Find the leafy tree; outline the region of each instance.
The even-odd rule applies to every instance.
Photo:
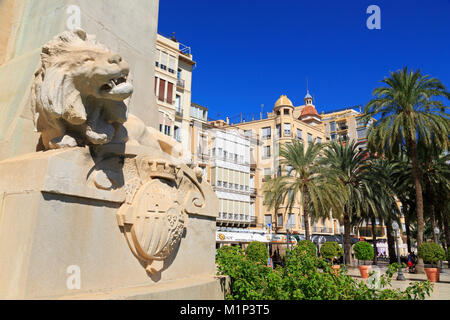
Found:
[[[443,99],[449,99],[450,95],[443,84],[437,79],[422,75],[420,71],[411,71],[406,67],[402,70],[390,73],[390,77],[386,77],[382,82],[384,86],[376,88],[373,92],[374,97],[365,107],[366,121],[379,115],[382,117],[369,129],[368,139],[371,150],[389,156],[396,155],[403,149],[411,160],[415,191],[418,228],[417,242],[419,247],[423,241],[424,217],[422,175],[419,164],[418,147],[418,140],[429,146],[432,142],[437,144],[443,149],[448,149],[449,143],[448,135],[450,127],[449,118],[446,112],[448,108],[444,106]]]
[[[353,246],[354,253],[355,251],[355,255],[358,260],[364,260],[362,261],[370,260],[373,258],[374,254],[372,246],[369,243],[362,241],[357,243]]]
[[[320,251],[320,253],[322,257],[329,260],[333,260],[334,258],[338,258],[342,257],[343,253],[343,249],[342,248],[337,242],[329,241],[330,242],[326,242],[321,246]]]

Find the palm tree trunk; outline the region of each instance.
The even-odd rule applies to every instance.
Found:
[[[304,209],[304,216],[303,214],[305,225],[305,239],[307,240],[311,240],[310,229],[309,221],[309,217],[308,213],[306,209]]]
[[[351,257],[351,247],[350,234],[351,228],[349,215],[348,214],[344,214],[344,233],[345,253],[345,258],[346,264],[350,266],[354,264],[353,263]]]
[[[310,240],[311,238],[310,229],[309,218],[309,214],[308,210],[309,200],[308,191],[306,190],[304,190],[304,194],[303,213],[305,225],[305,238],[306,240]]]
[[[374,214],[371,214],[372,233],[373,247],[374,252],[373,265],[377,265],[377,258],[378,254],[377,245],[376,226],[376,219]]]
[[[395,240],[393,234],[392,223],[391,219],[387,219],[386,222],[386,227],[388,247],[389,261],[390,264],[395,263],[397,262],[397,258],[395,250]]]
[[[449,254],[450,246],[450,239],[449,224],[448,217],[446,212],[444,212],[442,213],[443,219],[443,227],[446,241],[447,253],[448,254]],[[449,263],[450,265],[450,262]]]
[[[408,252],[412,252],[411,243],[411,234],[410,227],[409,223],[410,223],[409,219],[407,215],[405,215],[405,224],[406,232],[407,242],[407,246]]]
[[[417,229],[417,249],[421,246],[423,242],[424,224],[423,197],[422,184],[422,179],[419,164],[417,152],[417,144],[414,137],[409,138],[409,145],[410,155],[412,163],[413,175],[416,193],[416,207],[418,228]],[[424,272],[424,268],[423,259],[419,258],[416,270],[422,274]]]

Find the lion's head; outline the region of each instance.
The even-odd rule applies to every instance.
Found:
[[[101,144],[110,142],[114,135],[113,123],[122,123],[126,122],[127,110],[123,101],[133,94],[133,87],[128,80],[129,70],[128,64],[118,55],[97,42],[93,36],[87,35],[82,29],[71,32],[66,31],[49,42],[43,47],[41,57],[41,65],[35,75],[35,81],[33,87],[33,109],[37,131],[42,132],[45,148],[51,148],[51,139],[58,139],[67,134],[68,130],[77,131],[73,134],[80,136],[86,135],[86,143]]]

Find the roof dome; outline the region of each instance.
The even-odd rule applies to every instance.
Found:
[[[308,90],[306,97],[305,95],[305,99],[312,99],[313,98],[309,93],[309,92]]]
[[[293,108],[294,107],[293,104],[290,99],[288,99],[286,95],[282,95],[277,101],[275,104],[275,105],[274,109],[278,109],[280,107],[284,106],[288,106]]]
[[[320,117],[320,116],[314,106],[310,105],[304,107],[299,118],[302,118],[306,116],[315,116]]]

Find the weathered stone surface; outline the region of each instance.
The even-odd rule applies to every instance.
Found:
[[[55,36],[67,29],[67,22],[72,14],[66,10],[72,5],[78,6],[81,13],[81,27],[91,34],[96,34],[98,40],[127,60],[133,72],[130,78],[136,92],[130,100],[129,109],[143,121],[146,126],[156,127],[157,121],[154,92],[148,88],[154,88],[154,56],[159,2],[155,0],[136,0],[132,1],[110,0],[52,0],[40,1],[18,0],[3,0],[0,6],[0,29],[4,31],[0,40],[0,111],[0,160],[36,151],[40,136],[33,131],[33,119],[30,107],[29,95],[33,79],[33,73],[38,69],[41,47]]]

